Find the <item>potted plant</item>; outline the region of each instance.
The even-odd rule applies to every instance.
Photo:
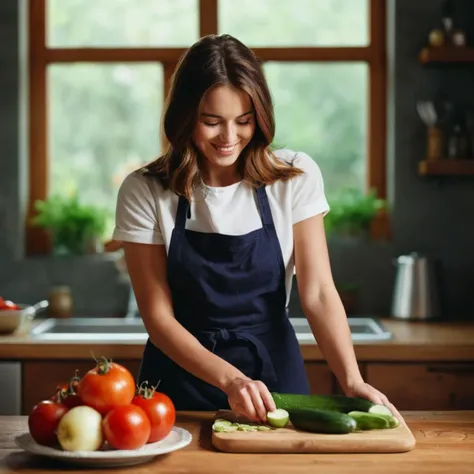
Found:
[[[366,194],[357,189],[348,188],[341,191],[341,193],[332,200],[330,205],[331,209],[324,219],[326,231],[329,236],[334,235],[350,237],[365,237],[368,235],[372,222],[377,214],[386,208],[386,204],[385,200],[377,198],[375,189]]]
[[[55,195],[45,200],[39,200],[35,202],[36,215],[32,220],[32,224],[47,230],[51,237],[53,246],[53,253],[57,255],[71,254],[78,255],[98,252],[98,246],[105,231],[108,216],[106,211],[97,207],[80,203],[76,194],[70,197]]]

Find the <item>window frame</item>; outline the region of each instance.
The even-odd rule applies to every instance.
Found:
[[[26,255],[50,254],[51,244],[45,231],[28,224],[34,213],[35,200],[46,198],[48,193],[47,118],[47,66],[54,63],[93,62],[99,63],[114,62],[162,62],[164,74],[164,97],[168,89],[173,70],[186,48],[178,47],[160,48],[156,47],[102,48],[49,48],[46,44],[46,0],[28,0],[29,53],[29,195],[26,231]],[[359,47],[256,47],[252,49],[262,61],[309,62],[366,62],[369,71],[367,128],[368,132],[366,189],[375,188],[379,198],[386,198],[386,0],[369,0],[369,45]],[[218,32],[218,0],[199,0],[199,37]],[[375,221],[372,234],[377,237],[388,235],[388,218],[384,215]]]

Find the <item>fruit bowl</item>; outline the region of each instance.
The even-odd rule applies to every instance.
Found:
[[[71,464],[92,467],[109,467],[130,466],[144,463],[150,461],[157,456],[175,451],[181,449],[190,444],[192,440],[192,435],[186,430],[182,428],[174,426],[168,436],[162,440],[154,443],[147,444],[136,450],[123,450],[107,449],[95,451],[81,451],[71,452],[56,448],[41,445],[35,442],[30,433],[24,433],[14,438],[15,443],[19,448],[24,450],[29,453],[59,460]]]

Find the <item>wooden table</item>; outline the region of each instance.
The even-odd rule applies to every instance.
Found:
[[[340,473],[427,474],[448,473],[457,474],[474,472],[474,411],[458,411],[454,412],[404,412],[404,416],[417,441],[417,445],[413,451],[399,454],[287,454],[275,455],[229,454],[217,452],[211,444],[211,421],[214,414],[207,412],[183,412],[178,414],[176,425],[185,428],[193,434],[193,442],[184,449],[157,458],[150,463],[123,469],[113,469],[114,473],[125,472],[137,474],[149,474],[153,473],[168,474],[186,473],[201,474],[239,473],[246,474],[280,473],[289,474]],[[0,417],[0,474],[23,473],[45,474],[63,472],[73,473],[86,471],[81,468],[71,468],[43,458],[31,456],[15,448],[11,436],[24,432],[27,426],[27,417]],[[87,469],[88,472],[108,472],[105,470]]]

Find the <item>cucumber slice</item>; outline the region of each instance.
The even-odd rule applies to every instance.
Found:
[[[386,417],[377,414],[365,412],[354,411],[347,414],[356,421],[357,429],[362,430],[385,429],[390,428],[390,425]]]
[[[240,431],[258,431],[258,426],[256,425],[245,424],[237,423],[237,430]]]
[[[215,420],[214,423],[218,423],[222,425],[229,426],[231,426],[233,424],[230,420],[219,418]]]
[[[213,431],[218,432],[232,432],[237,431],[238,427],[232,424],[225,423],[215,421],[217,422],[214,422],[212,427]]]
[[[385,415],[393,416],[392,412],[390,410],[387,406],[380,404],[376,404],[371,407],[370,407],[368,411],[369,413]]]
[[[286,426],[289,422],[289,414],[286,410],[282,409],[277,409],[275,410],[267,413],[267,421],[270,426],[277,428],[282,428]]]

